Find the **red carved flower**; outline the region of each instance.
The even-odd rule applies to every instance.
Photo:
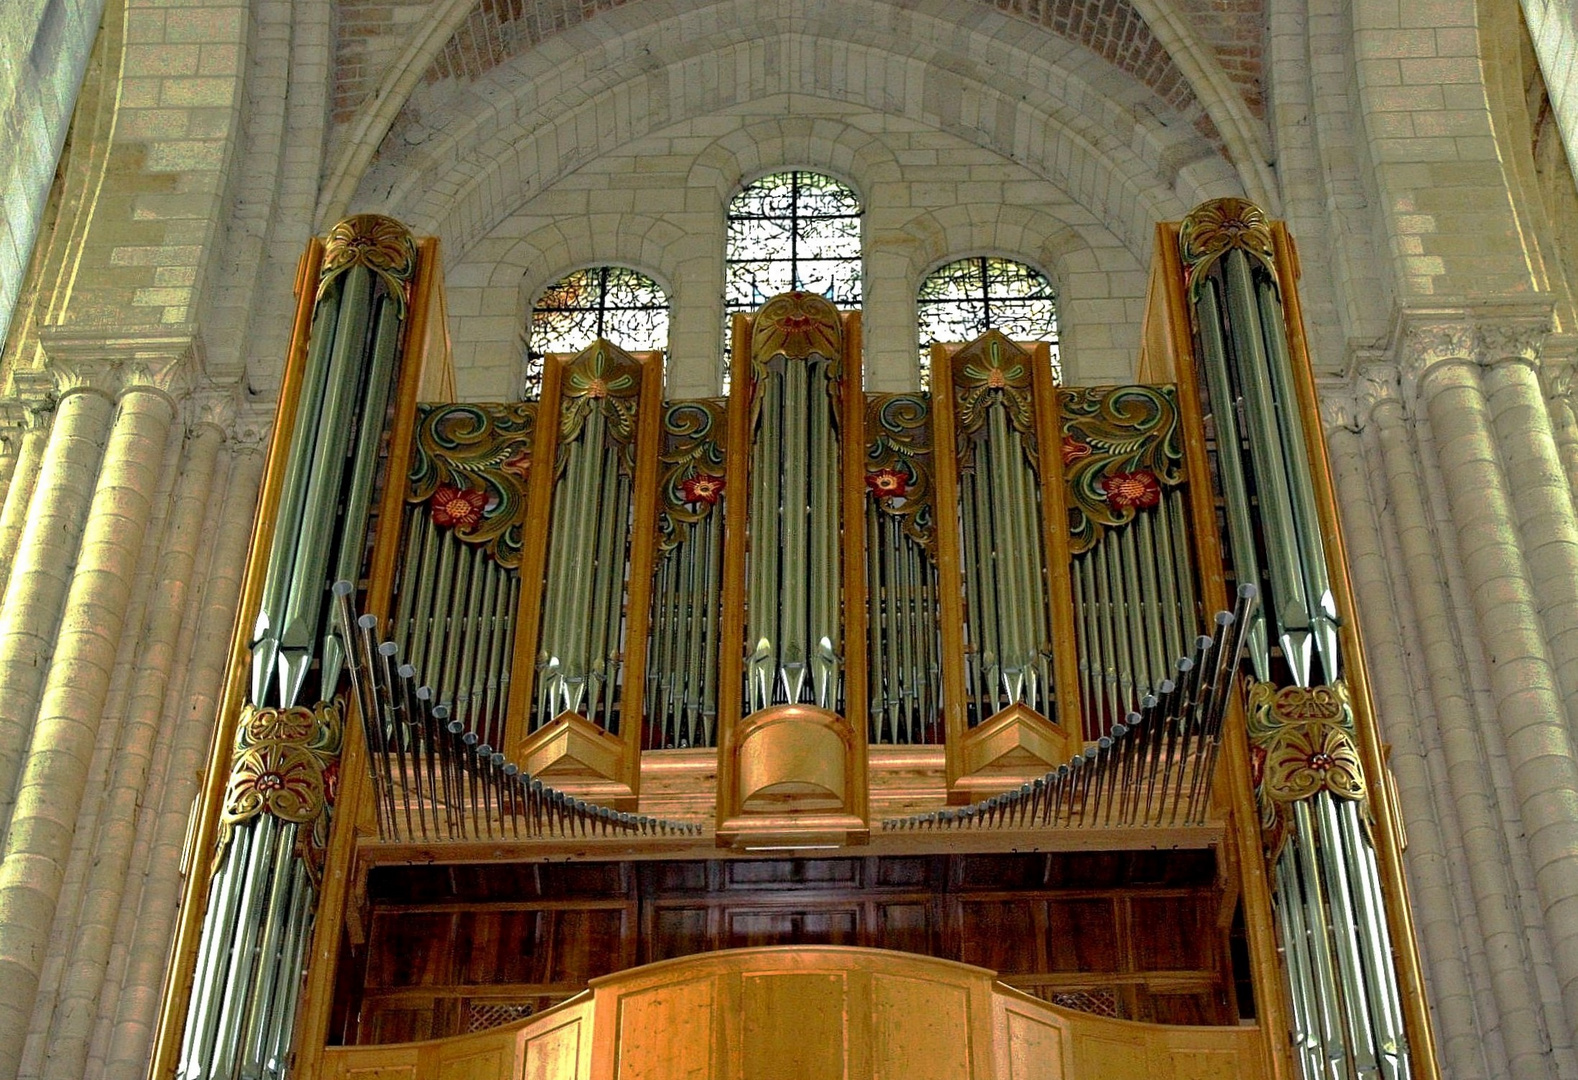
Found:
[[[906,496],[908,489],[908,480],[904,474],[894,469],[884,468],[867,473],[865,480],[871,495],[876,498],[892,498]]]
[[[1007,380],[1005,375],[1001,369],[994,367],[989,371],[988,376],[987,385],[989,388],[1000,389],[1007,387]]]
[[[525,443],[518,445],[515,451],[500,465],[503,470],[524,480],[528,477],[530,465],[530,449]]]
[[[480,521],[487,501],[487,495],[481,490],[463,489],[447,485],[440,485],[432,497],[431,504],[433,521],[438,527],[455,528],[474,526]]]
[[[275,771],[266,771],[259,774],[254,781],[254,789],[262,793],[269,793],[283,789],[285,785],[285,779],[281,774]]]
[[[1062,461],[1066,467],[1074,462],[1090,456],[1093,452],[1092,446],[1078,441],[1070,435],[1065,434],[1062,439],[1061,450]]]
[[[705,503],[709,505],[717,504],[725,488],[725,477],[711,474],[699,473],[682,481],[680,486],[683,499],[689,503]]]
[[[589,384],[586,392],[587,396],[596,399],[606,398],[608,392],[608,386],[606,381],[600,377],[594,377]]]
[[[817,326],[817,321],[813,316],[802,313],[791,313],[780,317],[779,324],[784,331],[792,333],[805,332]]]
[[[1321,751],[1315,751],[1309,755],[1307,762],[1308,767],[1323,773],[1329,771],[1337,764],[1331,754]]]
[[[1157,505],[1161,496],[1161,487],[1154,474],[1147,471],[1138,471],[1130,473],[1112,473],[1104,479],[1104,490],[1107,502],[1115,508],[1147,508]]]

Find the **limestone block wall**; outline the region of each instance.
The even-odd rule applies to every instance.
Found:
[[[723,267],[726,204],[742,183],[777,168],[821,168],[854,186],[864,203],[864,332],[868,387],[884,390],[911,388],[918,383],[915,294],[925,274],[948,260],[974,254],[1007,255],[1040,267],[1057,286],[1066,375],[1071,382],[1119,381],[1133,374],[1145,293],[1146,269],[1137,256],[1076,201],[1023,165],[927,125],[858,108],[822,106],[813,117],[787,97],[773,96],[699,120],[687,121],[593,159],[533,197],[449,262],[446,271],[452,336],[462,398],[504,400],[520,394],[523,329],[540,291],[572,269],[605,261],[634,266],[663,284],[671,301],[669,385],[676,396],[716,394],[721,370]]]
[[[0,335],[6,335],[42,219],[46,202],[106,0],[87,0],[74,4],[37,0],[14,0],[0,8]]]

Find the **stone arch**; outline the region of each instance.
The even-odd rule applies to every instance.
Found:
[[[895,234],[912,240],[908,245],[881,244],[882,257],[894,261],[892,277],[902,298],[891,324],[868,334],[868,341],[914,342],[916,319],[915,295],[926,273],[947,262],[973,254],[993,254],[1022,260],[1047,274],[1058,292],[1065,381],[1076,384],[1131,379],[1137,351],[1147,276],[1145,263],[1095,220],[1073,223],[1046,211],[1022,206],[988,204],[920,213],[902,222]],[[905,386],[918,379],[918,357],[913,347],[904,352],[888,343],[872,365],[880,364],[884,382],[902,366]]]
[[[1230,167],[1200,138],[1140,114],[1149,91],[1113,72],[1094,85],[1079,67],[1080,51],[1067,45],[1057,57],[1032,55],[1013,42],[910,12],[905,34],[851,18],[851,33],[839,39],[798,35],[743,0],[719,0],[700,16],[727,29],[703,34],[689,17],[676,17],[612,39],[593,39],[585,29],[562,35],[564,59],[526,81],[513,61],[444,99],[422,101],[434,110],[422,129],[405,132],[364,181],[360,203],[392,212],[463,247],[499,218],[521,191],[563,175],[585,160],[639,135],[773,92],[826,100],[830,113],[854,105],[947,130],[1037,169],[1099,213],[1138,250],[1146,246],[1155,219],[1177,216],[1200,198],[1238,188]],[[883,4],[853,0],[841,5],[887,12]],[[570,38],[584,35],[586,52],[572,54]]]
[[[561,214],[518,237],[490,239],[449,266],[446,278],[449,305],[454,331],[454,360],[460,399],[512,398],[520,395],[525,327],[535,300],[546,287],[573,270],[600,265],[622,265],[649,276],[663,288],[673,311],[681,292],[676,269],[690,239],[656,216],[641,213]]]
[[[710,188],[718,192],[721,212],[735,193],[758,177],[782,169],[803,168],[821,172],[854,189],[864,207],[871,207],[871,189],[877,184],[899,180],[903,172],[890,147],[877,134],[856,127],[836,116],[790,116],[743,125],[714,140],[697,158],[686,181],[690,190]]]

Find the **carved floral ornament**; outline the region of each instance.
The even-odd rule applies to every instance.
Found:
[[[628,353],[604,339],[598,339],[566,364],[561,393],[562,399],[556,471],[562,473],[567,463],[568,447],[580,438],[589,416],[595,411],[603,417],[607,437],[624,451],[620,461],[627,472],[634,474],[633,452],[642,373],[641,364]]]
[[[725,453],[721,439],[725,426],[724,408],[721,399],[668,402],[663,411],[663,450],[661,454],[662,472],[658,487],[661,503],[658,522],[660,550],[666,554],[689,538],[692,527],[705,519],[721,502],[726,492]]]
[[[1125,386],[1059,388],[1058,397],[1062,426],[1061,456],[1069,499],[1068,507],[1071,550],[1076,554],[1088,550],[1109,529],[1129,525],[1139,511],[1157,506],[1166,490],[1184,482],[1182,437],[1174,392],[1170,387]]]
[[[838,378],[843,345],[842,326],[837,310],[831,302],[818,294],[796,291],[775,296],[762,306],[755,320],[752,335],[752,362],[755,376],[759,381],[765,373],[767,364],[778,358],[805,361],[815,357],[825,358],[832,366],[829,370],[830,378]]]
[[[1032,355],[997,330],[991,330],[952,356],[952,371],[958,427],[960,435],[973,437],[986,426],[989,408],[1000,403],[1006,410],[1008,418],[1024,439],[1026,453],[1033,467],[1039,468],[1034,417]],[[961,445],[961,465],[972,455],[970,445]]]
[[[1204,203],[1189,214],[1182,223],[1179,236],[1180,256],[1184,267],[1186,291],[1192,296],[1196,284],[1204,278],[1214,264],[1230,250],[1241,250],[1271,272],[1274,280],[1274,245],[1269,221],[1259,207],[1243,199],[1221,198]]]
[[[899,522],[904,533],[934,559],[935,525],[933,507],[932,448],[930,398],[922,395],[902,393],[874,395],[868,398],[865,427],[868,439],[865,480],[867,491],[879,510]]]
[[[531,447],[538,405],[534,401],[498,404],[419,405],[407,495],[409,503],[427,503],[433,524],[466,543],[480,545],[502,568],[518,567],[522,550]]]
[[[300,706],[286,709],[246,706],[239,719],[230,777],[226,789],[220,827],[221,848],[229,841],[235,827],[267,813],[283,822],[311,826],[306,837],[308,848],[321,852],[327,844],[328,812],[336,799],[339,758],[343,736],[343,703],[337,699],[311,708]]]
[[[1458,310],[1438,313],[1428,321],[1421,313],[1410,320],[1401,333],[1397,349],[1399,363],[1405,383],[1418,386],[1436,369],[1453,364],[1489,367],[1511,362],[1538,366],[1551,333],[1550,317],[1545,313],[1526,311],[1504,312],[1480,312]]]
[[[362,266],[384,281],[397,306],[397,314],[403,319],[416,266],[416,244],[409,230],[395,219],[375,214],[361,214],[344,219],[331,229],[326,240],[316,299],[321,302],[331,284],[354,266]]]
[[[1360,757],[1354,740],[1352,715],[1346,685],[1340,682],[1329,686],[1279,688],[1270,683],[1250,682],[1248,695],[1249,729],[1255,778],[1263,799],[1276,803],[1290,803],[1307,799],[1322,791],[1345,799],[1364,800],[1368,793]]]

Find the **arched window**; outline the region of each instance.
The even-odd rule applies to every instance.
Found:
[[[929,386],[930,346],[937,342],[967,343],[992,328],[1014,340],[1050,342],[1054,376],[1060,380],[1056,299],[1050,280],[1032,267],[1006,258],[977,256],[961,259],[943,265],[926,277],[918,291],[917,300],[922,387]]]
[[[795,170],[766,175],[743,188],[732,200],[728,209],[725,261],[724,384],[727,388],[731,316],[737,311],[754,311],[772,296],[794,289],[820,293],[841,308],[859,307],[862,298],[860,200],[852,189],[832,178],[812,172]]]
[[[540,396],[543,358],[548,353],[576,353],[600,336],[628,351],[666,350],[668,343],[669,302],[662,288],[649,277],[625,266],[604,265],[571,272],[547,288],[533,307],[527,335],[527,366],[523,398],[533,401]]]

